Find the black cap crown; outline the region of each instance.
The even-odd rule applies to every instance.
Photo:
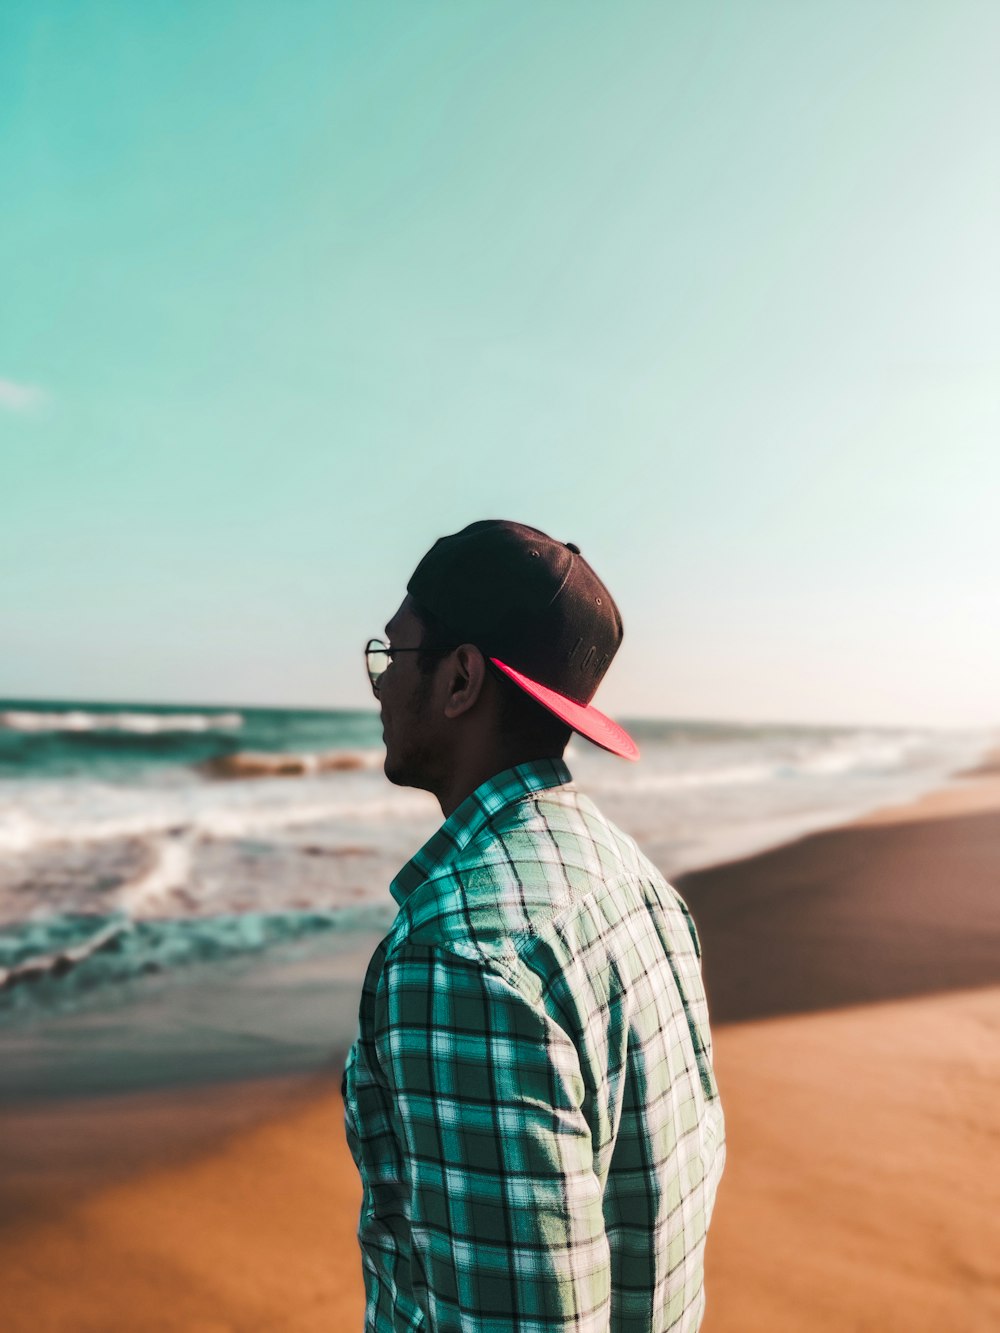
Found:
[[[406,588],[415,601],[442,622],[458,639],[476,644],[484,654],[580,704],[588,705],[623,639],[622,618],[610,593],[574,544],[558,542],[535,528],[504,520],[482,520],[437,541],[419,563]]]

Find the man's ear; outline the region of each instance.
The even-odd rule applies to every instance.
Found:
[[[446,717],[455,718],[470,710],[478,700],[482,691],[486,675],[486,664],[482,653],[475,645],[464,644],[454,650],[447,665],[447,681],[448,691],[444,711]]]

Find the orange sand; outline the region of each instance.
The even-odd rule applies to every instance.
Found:
[[[78,1199],[0,1231],[0,1284],[3,1333],[146,1333],[313,1332],[361,1328],[363,1305],[355,1227],[361,1192],[345,1142],[340,1096],[328,1080],[324,1089],[308,1083],[278,1117],[220,1140],[184,1161],[145,1167],[131,1177]],[[84,1113],[106,1116],[108,1161],[114,1166],[114,1137],[134,1134],[137,1120],[164,1120],[154,1101],[173,1100],[168,1093],[89,1100]],[[38,1133],[53,1140],[73,1130],[70,1108],[63,1105],[39,1116]],[[183,1118],[214,1113],[175,1105],[169,1109]],[[178,1132],[168,1119],[161,1127],[168,1143]]]
[[[1000,1172],[996,1166],[1000,1119],[1000,987],[723,1028],[717,1036],[717,1066],[728,1122],[729,1159],[709,1239],[705,1333],[854,1333],[983,1333],[1000,1329]]]

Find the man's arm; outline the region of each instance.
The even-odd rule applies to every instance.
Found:
[[[611,1271],[599,1183],[594,1173],[591,1134],[580,1109],[584,1090],[576,1050],[560,1027],[524,1000],[512,984],[491,967],[430,946],[407,944],[392,954],[384,968],[376,1002],[376,1039],[379,1061],[395,1104],[395,1128],[407,1167],[413,1252],[410,1264],[414,1297],[432,1329],[444,1333],[471,1329],[594,1330],[606,1328]]]

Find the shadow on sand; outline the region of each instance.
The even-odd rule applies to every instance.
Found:
[[[863,1004],[1000,983],[1000,813],[991,812],[889,825],[851,826],[811,835],[772,851],[679,877],[674,882],[693,912],[702,941],[705,977],[713,1023],[728,1023]]]

